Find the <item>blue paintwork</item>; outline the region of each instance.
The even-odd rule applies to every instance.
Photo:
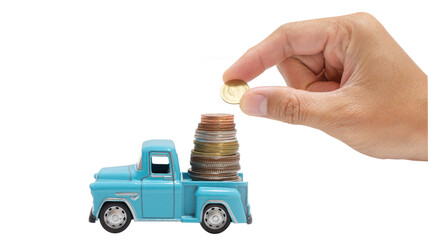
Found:
[[[173,141],[169,140],[151,140],[143,142],[141,163],[124,166],[103,168],[94,175],[96,181],[90,185],[93,201],[92,214],[98,219],[99,212],[103,204],[110,201],[117,201],[126,203],[131,211],[134,220],[140,221],[149,220],[195,222],[200,222],[201,213],[206,205],[212,203],[222,204],[226,207],[233,222],[238,223],[246,223],[250,213],[250,208],[248,202],[248,183],[243,181],[243,176],[240,172],[241,181],[194,181],[189,178],[188,173],[180,173],[178,158]],[[170,171],[166,173],[152,173],[151,155],[168,157]]]

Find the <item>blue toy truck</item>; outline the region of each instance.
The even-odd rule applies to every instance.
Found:
[[[173,141],[169,140],[150,140],[143,143],[141,159],[135,164],[124,166],[103,168],[93,176],[97,180],[89,186],[93,197],[93,204],[88,221],[94,223],[98,218],[104,229],[112,233],[119,233],[127,228],[131,220],[138,221],[176,221],[198,223],[209,233],[219,233],[223,231],[229,226],[230,222],[251,224],[252,219],[248,202],[248,183],[243,181],[243,174],[239,173],[241,181],[195,181],[189,178],[189,174],[180,172],[179,162]]]

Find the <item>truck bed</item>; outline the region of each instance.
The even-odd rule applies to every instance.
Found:
[[[242,205],[244,206],[245,214],[247,214],[248,198],[248,182],[243,182],[243,174],[239,173],[241,180],[239,181],[195,181],[190,178],[187,172],[182,173],[183,196],[183,200],[184,206],[182,220],[184,222],[195,222],[195,202],[196,198],[195,194],[196,190],[200,187],[212,187],[229,188],[233,188],[238,190],[241,196]]]

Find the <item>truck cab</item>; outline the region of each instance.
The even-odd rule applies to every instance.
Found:
[[[225,230],[231,222],[238,223],[251,223],[252,219],[248,202],[248,183],[243,181],[243,176],[240,172],[241,181],[194,181],[188,177],[188,173],[181,173],[178,158],[173,140],[150,140],[143,143],[141,157],[137,163],[123,166],[103,168],[94,175],[95,182],[90,185],[91,193],[93,197],[93,205],[90,213],[89,222],[95,222],[99,219],[101,224],[108,232],[117,233],[127,228],[131,220],[138,221],[168,221],[199,222],[205,230],[211,233],[219,233]]]

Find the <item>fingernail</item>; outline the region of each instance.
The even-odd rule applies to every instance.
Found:
[[[259,94],[252,94],[243,99],[241,103],[241,108],[244,113],[251,115],[262,116],[266,116],[267,114],[267,98],[265,95]]]

